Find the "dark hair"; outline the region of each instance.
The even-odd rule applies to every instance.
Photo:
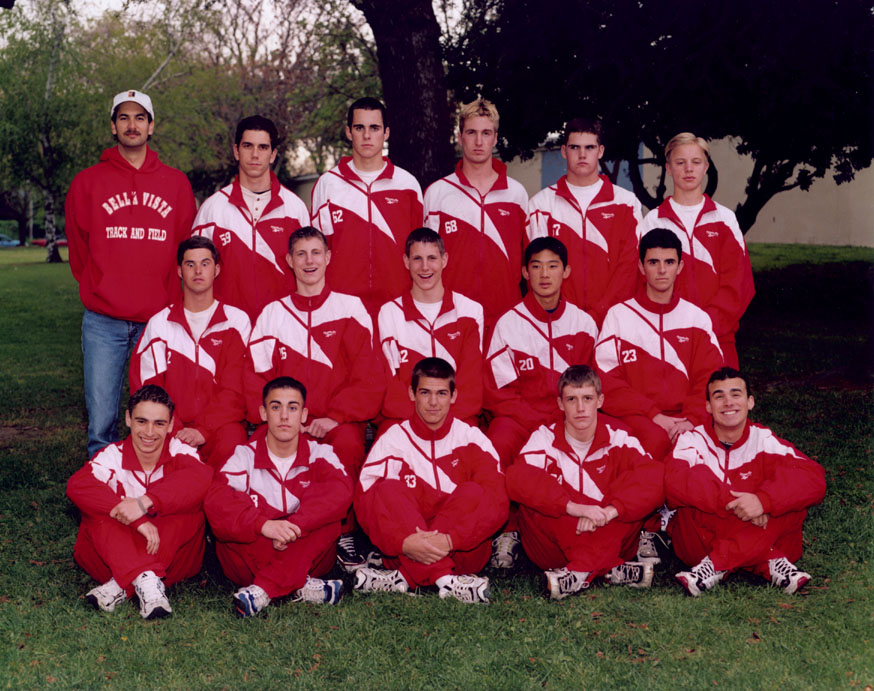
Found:
[[[427,227],[420,227],[410,232],[406,240],[404,254],[409,257],[411,248],[413,244],[419,242],[437,245],[441,255],[445,254],[445,248],[443,240],[437,232]]]
[[[292,389],[298,391],[301,396],[305,405],[307,394],[306,387],[300,381],[288,376],[280,376],[269,381],[262,389],[262,404],[266,404],[268,396],[273,390],[280,389]]]
[[[354,113],[355,110],[376,110],[380,111],[382,117],[383,127],[388,127],[389,123],[386,109],[383,103],[376,98],[368,97],[364,97],[356,100],[350,105],[347,114],[347,126],[351,127],[353,123]]]
[[[583,365],[573,365],[567,368],[562,374],[558,382],[558,394],[560,398],[563,394],[563,391],[566,386],[581,387],[589,384],[594,387],[599,396],[602,392],[602,387],[600,377],[590,366],[582,364]]]
[[[143,386],[129,397],[127,411],[131,414],[137,405],[142,402],[154,402],[166,406],[169,410],[171,419],[175,409],[175,405],[166,390],[159,386],[153,384],[149,384]]]
[[[565,268],[568,263],[568,256],[567,249],[563,243],[556,238],[547,236],[548,237],[540,237],[536,238],[529,243],[525,250],[523,260],[523,266],[527,267],[533,256],[543,251],[548,250],[557,255]]]
[[[706,394],[706,399],[709,400],[710,396],[709,388],[712,383],[722,381],[729,379],[738,378],[744,382],[746,388],[747,396],[751,395],[750,385],[748,379],[736,369],[729,366],[725,366],[713,372],[709,378],[705,388]]]
[[[307,239],[317,239],[321,241],[327,250],[328,245],[327,241],[323,233],[319,230],[312,226],[303,226],[290,234],[288,241],[288,252],[291,253],[295,244],[299,241]]]
[[[655,248],[672,249],[676,250],[678,262],[682,259],[682,245],[678,236],[671,230],[664,228],[653,228],[644,235],[640,241],[639,248],[639,257],[642,264],[645,260],[647,250]]]
[[[176,257],[177,265],[181,266],[183,262],[185,253],[190,250],[199,249],[205,249],[209,250],[215,263],[220,263],[220,255],[218,250],[212,241],[207,236],[195,235],[184,240],[179,244]]]
[[[238,147],[241,142],[243,135],[246,131],[263,131],[269,134],[271,145],[271,150],[276,149],[279,143],[279,137],[277,129],[273,121],[260,115],[254,115],[245,118],[238,123],[235,135],[235,143]]]
[[[446,361],[440,358],[432,357],[421,359],[415,366],[412,371],[411,382],[411,389],[415,392],[418,387],[420,378],[424,377],[449,380],[449,385],[450,393],[455,392],[456,382],[456,376],[453,367]]]
[[[595,136],[599,145],[603,145],[603,138],[604,132],[602,123],[599,119],[591,118],[574,118],[567,122],[563,131],[562,138],[562,144],[567,145],[571,134],[576,133],[589,133]]]

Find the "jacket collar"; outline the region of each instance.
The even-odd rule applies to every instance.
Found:
[[[685,231],[685,226],[682,220],[678,217],[670,203],[672,197],[668,197],[658,208],[658,218],[667,218],[680,228]],[[696,226],[701,217],[705,214],[716,210],[716,204],[706,193],[703,195],[704,201],[703,206],[696,221]]]
[[[348,180],[355,181],[365,184],[363,180],[352,170],[351,165],[353,159],[350,155],[341,159],[337,167],[342,177]],[[376,180],[389,179],[393,177],[394,170],[394,166],[388,157],[383,156],[382,160],[387,164]]]
[[[127,172],[130,174],[147,173],[153,172],[161,166],[160,161],[156,152],[146,145],[146,156],[143,164],[140,168],[136,168],[129,163],[120,153],[118,146],[111,147],[103,151],[100,160],[106,162]]]
[[[412,431],[421,439],[435,441],[445,438],[449,434],[454,418],[451,411],[439,429],[433,430],[424,423],[415,412],[410,416],[409,420]]]
[[[413,321],[424,318],[416,306],[411,291],[407,291],[401,295],[401,304],[403,313],[406,321]],[[454,303],[452,291],[444,287],[444,293],[440,309],[438,316],[450,311],[454,308]]]
[[[184,307],[183,302],[179,301],[171,305],[169,309],[168,320],[180,324],[191,337],[193,338],[190,328],[184,313]],[[217,307],[205,329],[201,337],[213,326],[227,320],[226,314],[224,310],[221,302],[217,301]]]
[[[673,310],[677,305],[680,298],[676,283],[675,284],[671,299],[668,303],[664,304],[654,302],[647,296],[646,289],[646,283],[642,282],[638,287],[635,297],[636,301],[647,311],[657,314],[666,314]]]
[[[560,420],[554,424],[554,444],[555,448],[572,457],[577,457],[576,451],[572,447],[568,441],[565,426],[565,417],[562,413]],[[601,415],[597,414],[596,428],[589,454],[609,444],[609,433]]]
[[[325,302],[332,292],[326,283],[321,293],[313,296],[304,296],[295,291],[290,294],[290,298],[294,306],[301,311],[310,312],[320,308]]]
[[[254,448],[254,456],[253,467],[259,469],[264,469],[268,470],[275,469],[275,467],[269,456],[267,442],[266,438],[267,434],[267,426],[265,422],[253,435],[249,442],[250,447]],[[308,440],[302,432],[299,436],[298,446],[295,457],[294,466],[304,465],[308,463],[310,450]]]
[[[493,157],[491,160],[492,164],[492,168],[498,175],[497,179],[490,189],[489,192],[508,188],[507,175],[507,168],[504,163]],[[455,171],[458,178],[462,185],[471,188],[475,188],[466,177],[463,172],[463,159],[457,162]]]
[[[274,209],[283,204],[280,194],[281,186],[277,177],[271,170],[270,174],[271,188],[270,186],[271,197],[264,209],[260,218],[262,218],[268,214]],[[231,203],[250,215],[251,214],[243,196],[242,189],[238,175],[233,179],[231,193],[229,199]]]
[[[563,296],[560,296],[558,306],[551,312],[546,311],[539,303],[534,295],[533,291],[529,289],[523,300],[524,304],[536,319],[543,322],[550,322],[560,319],[566,308],[566,301]]]
[[[138,458],[132,442],[129,436],[122,443],[122,467],[126,470],[144,472],[141,462]],[[152,472],[166,463],[171,460],[172,456],[169,449],[171,438],[169,434],[165,438],[160,457]]]
[[[612,201],[614,198],[614,191],[609,179],[606,175],[600,174],[599,178],[603,183],[600,189],[592,201],[592,204]],[[571,191],[565,174],[556,182],[556,193],[574,206],[578,208],[579,204],[575,196]]]
[[[703,425],[707,434],[717,446],[717,448],[724,448],[715,431],[712,416],[708,416],[708,417]],[[751,427],[751,423],[748,418],[745,422],[744,430],[738,440],[731,445],[732,450],[740,447],[748,441]]]

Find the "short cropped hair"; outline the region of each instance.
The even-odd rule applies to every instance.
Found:
[[[682,259],[682,244],[678,236],[669,229],[657,227],[647,232],[640,241],[639,248],[639,257],[642,264],[645,260],[646,254],[649,249],[655,248],[672,249],[676,250],[678,262]]]
[[[377,99],[372,97],[364,97],[358,99],[351,104],[347,112],[347,126],[352,127],[354,116],[354,110],[378,110],[381,114],[384,128],[389,126],[387,110],[383,103]]]
[[[709,144],[706,139],[697,136],[690,132],[683,132],[674,136],[667,144],[665,150],[665,160],[669,161],[673,150],[681,145],[692,144],[698,145],[704,152],[708,160],[710,159],[710,149]]]
[[[546,237],[540,237],[536,238],[529,243],[525,250],[523,260],[523,266],[527,267],[533,256],[545,250],[549,250],[558,256],[562,263],[563,267],[566,267],[568,263],[568,254],[566,246],[559,240],[553,237],[548,236]]]
[[[599,145],[603,144],[604,131],[602,122],[598,119],[594,118],[581,118],[572,118],[567,122],[563,131],[562,140],[562,145],[567,145],[571,134],[576,133],[584,134],[589,133],[595,136]]]
[[[290,234],[288,241],[288,252],[291,253],[295,244],[300,241],[307,239],[317,239],[321,241],[326,249],[328,248],[328,243],[323,233],[319,230],[312,226],[303,226]]]
[[[304,404],[306,401],[307,393],[306,388],[303,383],[289,376],[280,376],[269,381],[262,389],[262,404],[266,405],[269,394],[274,390],[279,389],[292,389],[298,391],[301,395]]]
[[[441,256],[445,254],[445,246],[443,240],[437,232],[427,227],[420,227],[410,232],[405,243],[405,255],[409,257],[412,245],[418,242],[438,245]]]
[[[254,115],[245,118],[238,123],[235,135],[235,143],[238,147],[245,131],[264,131],[270,136],[271,150],[275,150],[279,143],[279,137],[277,128],[273,121],[260,115]]]
[[[175,404],[166,390],[157,385],[152,384],[148,384],[143,386],[130,396],[127,405],[127,411],[132,414],[136,406],[142,402],[154,402],[166,406],[169,410],[171,419],[175,410]]]
[[[746,388],[747,396],[752,394],[750,387],[749,380],[743,374],[733,367],[725,366],[713,372],[709,378],[705,388],[706,394],[706,399],[710,400],[710,393],[709,388],[712,383],[722,381],[729,379],[738,378],[744,382]]]
[[[450,393],[455,392],[456,382],[456,376],[455,371],[451,365],[446,361],[440,358],[434,357],[429,357],[421,360],[415,365],[412,371],[411,382],[411,388],[414,392],[417,390],[420,379],[424,377],[449,380],[449,385]]]
[[[493,125],[495,131],[497,131],[499,126],[499,114],[494,102],[481,98],[460,106],[458,116],[458,128],[459,132],[463,131],[467,119],[480,116],[489,118]]]
[[[205,249],[209,250],[215,263],[219,264],[221,259],[218,249],[208,237],[199,235],[195,235],[183,240],[178,246],[176,258],[177,266],[181,266],[183,262],[185,253],[190,250],[199,249]]]
[[[583,364],[581,365],[573,365],[567,368],[562,374],[558,382],[558,394],[560,398],[563,394],[564,388],[568,386],[579,387],[590,385],[594,387],[599,397],[602,392],[602,386],[600,378],[596,372],[589,366]]]

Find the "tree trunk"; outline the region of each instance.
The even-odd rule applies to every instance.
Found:
[[[351,0],[352,4],[363,12],[373,32],[377,47],[379,70],[390,127],[389,151],[393,162],[412,173],[424,187],[450,173],[454,167],[455,155],[450,142],[452,127],[448,103],[447,88],[439,41],[440,30],[430,0]]]
[[[44,222],[47,254],[45,259],[46,263],[55,263],[62,262],[56,240],[55,217],[55,202],[54,195],[50,192],[46,191],[44,194]]]

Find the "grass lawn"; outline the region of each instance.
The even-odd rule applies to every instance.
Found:
[[[824,504],[811,510],[805,529],[805,555],[799,564],[815,576],[801,595],[787,596],[740,575],[700,599],[687,598],[671,576],[680,564],[663,563],[649,592],[597,586],[584,595],[557,603],[546,600],[533,570],[493,579],[493,605],[477,607],[426,597],[349,595],[335,608],[285,603],[271,607],[265,619],[240,621],[231,614],[231,586],[210,559],[198,579],[170,589],[173,618],[145,623],[129,603],[110,616],[88,608],[81,596],[94,584],[71,560],[78,518],[64,494],[66,480],[86,459],[80,344],[81,304],[68,265],[44,265],[44,249],[0,249],[0,654],[1,684],[8,687],[235,688],[334,688],[342,686],[408,688],[862,688],[874,686],[874,441],[871,366],[873,250],[807,246],[752,245],[758,293],[742,323],[739,342],[742,366],[754,380],[755,416],[825,466],[829,488]]]

